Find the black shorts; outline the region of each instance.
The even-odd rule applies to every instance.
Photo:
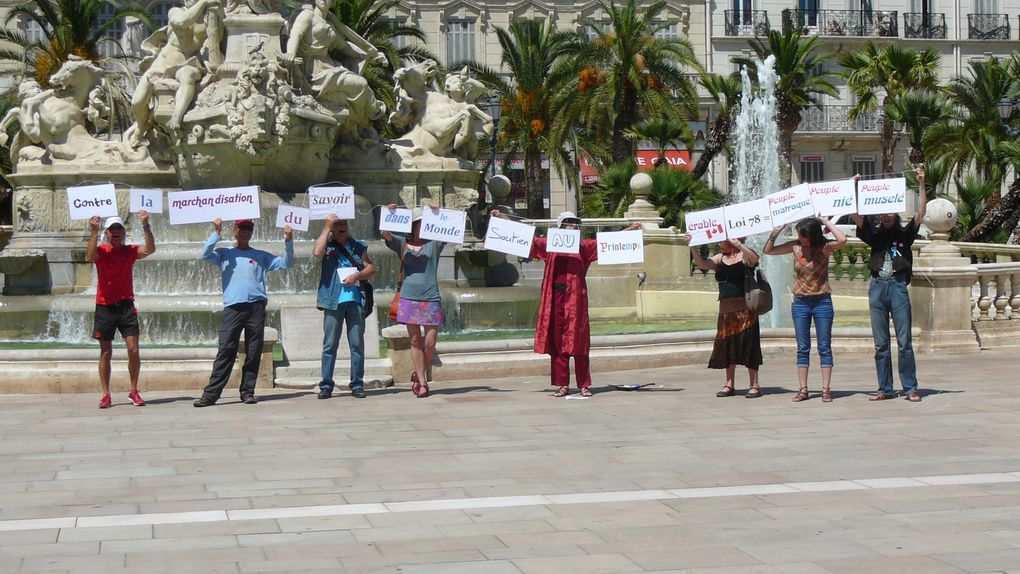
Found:
[[[122,337],[139,336],[139,324],[137,316],[137,311],[132,300],[124,300],[112,305],[96,305],[93,338],[104,341],[113,341],[115,333],[119,329]]]

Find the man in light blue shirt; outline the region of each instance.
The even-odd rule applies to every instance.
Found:
[[[294,262],[293,232],[289,226],[284,228],[285,244],[285,255],[281,257],[252,247],[250,243],[254,229],[254,221],[249,219],[235,221],[235,247],[214,248],[221,237],[222,221],[218,218],[213,222],[214,230],[203,248],[201,258],[221,268],[224,299],[224,307],[219,330],[219,348],[210,378],[201,398],[194,403],[194,407],[206,407],[216,403],[229,380],[239,347],[239,338],[243,330],[245,339],[245,355],[240,386],[241,401],[246,404],[257,404],[254,394],[261,358],[265,320],[265,310],[268,299],[265,286],[266,272],[291,268]]]

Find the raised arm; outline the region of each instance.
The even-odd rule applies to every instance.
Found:
[[[335,214],[328,214],[321,233],[317,238],[314,244],[312,254],[316,259],[321,261],[324,257],[326,244],[327,244],[332,224],[337,218]]]
[[[689,246],[694,264],[700,269],[708,271],[714,270],[717,268],[718,264],[714,256],[706,260],[702,257],[699,246]],[[684,237],[688,245],[692,237],[691,233],[685,233]]]
[[[779,245],[775,245],[775,241],[785,228],[786,224],[773,228],[773,232],[769,236],[763,248],[764,254],[771,255],[777,255],[793,253],[795,246],[799,244],[799,241],[793,240]]]
[[[214,230],[204,245],[200,257],[203,260],[215,265],[219,265],[220,262],[219,257],[215,250],[216,243],[219,241],[222,229],[222,221],[220,218],[216,218],[213,222]]]
[[[99,216],[93,216],[89,218],[90,232],[86,248],[86,258],[91,264],[98,260],[99,253],[98,250],[98,235],[100,224],[100,220]]]
[[[926,212],[927,197],[925,179],[925,172],[923,166],[918,166],[914,171],[918,178],[919,192],[918,204],[913,223],[915,228],[919,228],[923,222]]]
[[[858,213],[854,213],[850,215],[851,219],[858,228],[865,228],[865,222],[862,216]],[[854,183],[854,190],[855,196],[857,193],[859,180],[861,179],[861,175],[856,173],[853,177]]]
[[[293,238],[293,229],[288,225],[284,227],[285,245],[285,251],[284,255],[275,257],[267,268],[268,271],[274,271],[287,269],[293,266],[295,261]]]
[[[140,210],[138,214],[143,227],[143,232],[145,240],[145,244],[143,248],[138,251],[138,259],[142,259],[156,252],[156,249],[154,237],[152,233],[149,221],[149,213],[145,210]]]
[[[828,217],[819,215],[819,219],[828,230],[833,234],[835,241],[827,242],[823,251],[826,255],[830,254],[846,245],[847,241],[846,234],[830,221]]]
[[[733,239],[726,239],[733,247],[738,249],[742,254],[744,263],[750,267],[757,265],[760,259],[758,254],[753,250],[748,247],[741,241]]]

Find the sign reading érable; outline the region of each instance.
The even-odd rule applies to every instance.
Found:
[[[463,243],[464,239],[466,212],[443,209],[434,210],[428,207],[422,207],[423,214],[420,235],[422,239],[458,244]]]
[[[811,195],[815,213],[831,217],[857,213],[857,199],[853,179],[836,181],[812,183],[806,184]]]
[[[743,238],[754,234],[770,232],[773,228],[770,210],[767,198],[763,198],[731,205],[724,207],[725,216],[726,234],[728,238]]]
[[[685,224],[691,237],[689,245],[696,246],[719,242],[726,238],[724,223],[725,216],[723,207],[695,212],[685,214]]]
[[[115,186],[111,184],[103,184],[90,186],[68,187],[67,194],[70,220],[79,220],[88,219],[94,216],[109,217],[118,215],[115,191]]]
[[[132,188],[130,191],[130,212],[135,213],[144,210],[151,214],[163,212],[163,192],[159,189],[152,189]]]
[[[351,220],[355,219],[354,188],[349,186],[342,187],[310,187],[308,191],[310,216],[312,220],[325,220],[329,214],[335,214],[339,219]]]
[[[549,228],[547,233],[546,252],[557,253],[575,254],[579,253],[581,243],[580,230],[576,229],[571,229]]]
[[[260,210],[257,186],[185,191],[168,193],[169,219],[171,225],[211,222],[218,218],[225,220],[256,219],[260,217]]]
[[[379,230],[400,233],[410,233],[412,229],[412,210],[404,208],[396,208],[391,210],[383,206],[380,210]]]
[[[906,178],[894,178],[892,179],[858,181],[858,214],[863,215],[868,215],[894,213],[900,213],[906,210]]]
[[[766,196],[770,211],[772,227],[792,223],[815,215],[811,195],[807,184],[800,184]]]
[[[640,229],[615,232],[600,232],[596,234],[596,240],[598,261],[599,265],[614,264],[620,264],[643,263],[643,233]]]
[[[494,217],[490,219],[486,233],[484,245],[486,249],[526,258],[530,255],[535,230],[533,226],[501,218]]]
[[[286,204],[280,204],[277,212],[276,225],[277,228],[283,228],[289,225],[293,230],[308,231],[310,217],[309,209]]]

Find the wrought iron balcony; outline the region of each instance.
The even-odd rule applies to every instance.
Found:
[[[904,13],[904,37],[909,38],[921,38],[946,39],[947,35],[947,29],[945,21],[945,15],[941,13]]]
[[[1010,28],[1008,14],[968,14],[969,39],[984,39],[988,40],[997,39],[1009,40],[1010,36]]]
[[[852,106],[844,105],[825,105],[818,107],[812,107],[804,110],[798,132],[844,133],[851,132],[871,132],[876,133],[880,130],[881,114],[877,111],[865,112],[859,115],[856,121],[849,120],[848,113]]]
[[[881,10],[813,10],[787,9],[782,12],[784,33],[790,29],[797,29],[803,34],[813,34],[827,36],[898,37],[898,12]]]
[[[750,37],[766,36],[770,30],[770,26],[767,11],[744,11],[726,10],[724,14],[725,16],[725,36]]]

